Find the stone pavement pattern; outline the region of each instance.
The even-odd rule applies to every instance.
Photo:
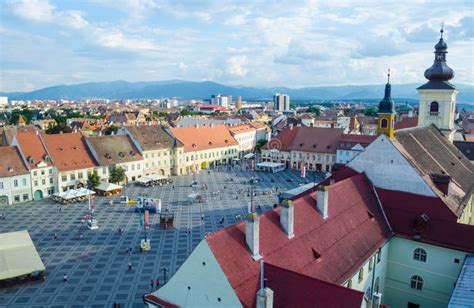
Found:
[[[130,197],[145,196],[162,199],[163,208],[175,214],[175,228],[164,230],[159,228],[159,215],[150,214],[150,227],[148,231],[152,246],[151,251],[140,253],[138,245],[144,234],[132,205],[119,204],[118,197],[114,198],[114,204],[110,204],[110,198],[96,197],[94,218],[98,220],[100,229],[91,231],[80,221],[88,212],[86,202],[60,206],[48,199],[19,205],[0,207],[0,212],[6,215],[7,220],[0,220],[0,233],[22,230],[28,230],[46,268],[46,281],[0,290],[0,307],[110,307],[115,301],[125,307],[143,307],[142,295],[151,291],[150,280],[159,278],[161,285],[164,281],[163,268],[167,269],[167,278],[171,277],[206,234],[215,231],[240,220],[247,211],[249,180],[254,175],[260,179],[258,184],[253,185],[257,195],[254,199],[260,212],[270,209],[277,201],[276,186],[281,191],[295,187],[304,182],[297,171],[286,171],[276,174],[242,171],[201,171],[195,178],[199,184],[208,184],[208,190],[191,188],[192,176],[173,177],[173,185],[145,188],[134,186],[126,187],[125,193]],[[204,203],[189,204],[186,197],[192,192],[200,192],[204,198]],[[63,282],[63,274],[68,274],[68,282]],[[128,247],[134,248],[130,256],[126,251]],[[265,195],[261,192],[270,190],[274,192]],[[127,270],[129,261],[132,265],[132,271]],[[311,174],[306,180],[313,181]],[[118,231],[119,227],[123,229],[122,235]],[[220,191],[217,197],[211,194]],[[317,182],[322,178],[317,176]]]

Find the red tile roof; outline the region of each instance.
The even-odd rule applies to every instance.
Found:
[[[88,151],[82,136],[80,133],[68,133],[66,134],[46,134],[42,136],[46,148],[52,157],[54,163],[58,170],[62,171],[82,169],[94,167],[94,162],[92,157]]]
[[[264,274],[267,281],[267,286],[274,291],[274,307],[297,307],[301,308],[308,307],[322,307],[347,308],[360,307],[365,293],[320,280],[285,269],[271,264],[266,263],[264,267]]]
[[[200,151],[209,149],[226,147],[238,145],[238,144],[225,125],[213,125],[215,126],[183,127],[176,127],[170,129],[175,138],[176,138],[184,144],[184,152]]]
[[[347,134],[343,134],[339,140],[338,149],[350,149],[354,146],[358,144],[359,144],[364,147],[366,147],[371,143],[378,137],[374,135],[369,135]]]
[[[418,124],[418,117],[405,117],[400,121],[395,123],[395,130],[403,129],[407,128],[416,127]]]
[[[265,149],[276,149],[286,151],[290,150],[295,151],[315,152],[322,153],[330,153],[335,154],[340,138],[343,133],[343,129],[335,128],[303,127],[287,127],[275,137],[270,140],[264,148]]]
[[[179,308],[179,306],[171,303],[155,296],[152,294],[147,294],[143,297],[146,302],[147,302],[160,305],[160,307],[169,308]]]
[[[0,148],[0,177],[10,177],[23,174],[27,174],[29,173],[19,153],[17,148],[13,146],[5,146]]]
[[[474,252],[474,226],[457,223],[457,217],[439,197],[434,197],[422,196],[403,192],[380,189],[378,187],[377,191],[387,217],[392,228],[396,235],[413,240],[418,240],[422,242],[435,245],[470,252]],[[422,214],[428,215],[428,222],[424,225],[417,225]],[[418,233],[419,239],[414,238]]]
[[[39,135],[35,131],[21,132],[19,131],[16,136],[17,141],[21,150],[27,161],[28,166],[31,168],[35,168],[39,162],[43,162],[50,166],[52,165],[51,160],[47,160],[44,158],[48,155],[41,140]],[[33,160],[32,164],[29,162],[30,156]]]
[[[290,240],[280,226],[279,217],[279,209],[274,209],[260,215],[260,253],[266,262],[314,278],[337,284],[343,284],[391,235],[378,204],[371,185],[363,173],[329,186],[329,217],[324,220],[316,209],[315,192],[309,192],[294,201],[295,237]],[[214,233],[206,238],[209,245],[235,292],[245,307],[253,307],[258,286],[259,263],[253,260],[246,245],[244,231],[244,221]],[[313,249],[322,256],[315,260]]]

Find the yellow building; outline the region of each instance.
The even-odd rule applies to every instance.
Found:
[[[388,74],[388,81],[385,87],[385,94],[383,100],[379,104],[378,117],[377,124],[378,122],[377,134],[384,134],[388,136],[392,141],[394,138],[395,113],[395,104],[391,97],[391,86],[389,82],[390,76],[390,71]]]

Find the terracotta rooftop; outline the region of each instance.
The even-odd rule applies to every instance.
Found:
[[[369,135],[347,134],[342,134],[340,139],[339,140],[338,149],[349,149],[358,144],[359,144],[365,148],[366,147],[378,137],[374,135]]]
[[[142,126],[138,127],[134,126],[128,126],[127,128],[134,138],[140,145],[145,151],[150,150],[155,150],[169,148],[174,147],[175,139],[166,132],[162,126],[156,125],[151,126]]]
[[[304,275],[270,264],[265,264],[264,269],[264,274],[267,281],[267,285],[274,293],[274,307],[322,307],[347,308],[360,307],[363,301],[364,293],[362,292],[330,283]]]
[[[0,158],[1,156],[0,165],[0,177],[10,177],[24,174],[28,174],[29,172],[23,161],[17,148],[13,146],[5,146],[0,148]]]
[[[287,127],[275,137],[270,140],[264,147],[264,149],[277,149],[283,151],[302,151],[309,152],[328,153],[335,154],[341,137],[343,133],[343,129],[335,128],[330,128],[308,127],[300,126],[302,127]]]
[[[178,140],[184,144],[184,152],[200,151],[215,148],[220,148],[238,145],[238,144],[225,125],[214,125],[212,126],[186,127],[176,127],[170,129],[172,133]]]
[[[22,152],[28,164],[29,168],[37,168],[38,163],[42,162],[50,166],[52,165],[51,159],[48,159],[49,156],[41,140],[41,137],[37,133],[33,131],[27,132],[18,132],[16,136],[17,141]]]
[[[238,134],[247,132],[251,132],[257,130],[252,125],[248,124],[239,124],[241,125],[229,126],[228,125],[228,129],[231,133],[235,134]]]
[[[315,193],[310,191],[294,200],[295,237],[290,240],[280,226],[278,209],[269,210],[260,216],[260,253],[267,263],[313,278],[336,284],[342,284],[355,273],[358,269],[391,235],[371,185],[364,174],[359,174],[329,186],[329,217],[324,220],[316,209]],[[205,238],[230,283],[244,307],[254,307],[259,278],[259,263],[253,260],[246,245],[244,231],[244,221],[221,230]],[[317,258],[314,251],[320,256]]]
[[[107,166],[114,165],[119,163],[123,163],[141,160],[143,159],[138,150],[134,145],[132,141],[128,135],[110,135],[106,136],[102,136],[92,137],[87,138],[87,142],[90,143],[93,149],[97,155],[98,163],[102,166]]]
[[[46,134],[41,136],[48,152],[51,156],[54,164],[61,171],[90,168],[95,166],[93,159],[90,154],[80,133],[67,133],[63,134]]]
[[[397,130],[415,127],[418,125],[418,117],[404,117],[402,120],[395,123],[395,130]]]

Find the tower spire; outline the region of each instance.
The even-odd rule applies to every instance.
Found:
[[[391,83],[390,82],[390,68],[388,68],[387,77],[387,84]]]
[[[440,38],[442,39],[443,38],[444,28],[444,21],[442,21],[441,26],[440,32],[441,36]]]

